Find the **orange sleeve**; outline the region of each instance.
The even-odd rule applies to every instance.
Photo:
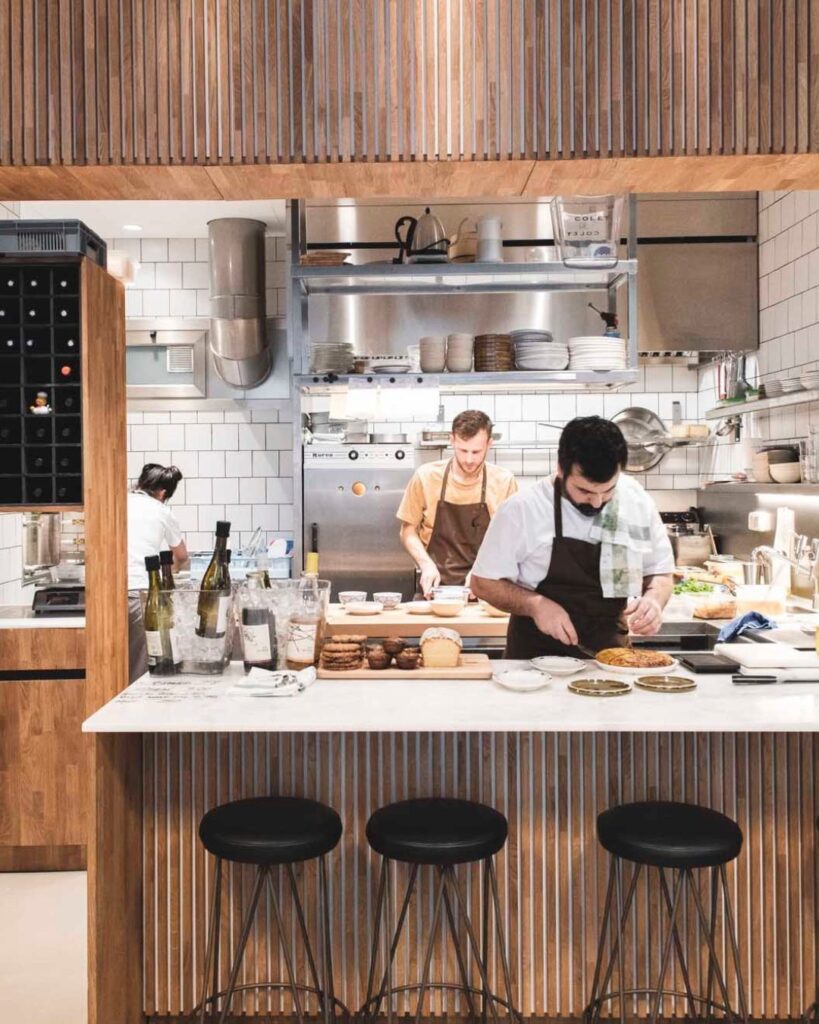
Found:
[[[396,514],[398,519],[417,528],[421,525],[425,506],[425,499],[423,487],[419,474],[416,472],[412,477],[406,488]]]

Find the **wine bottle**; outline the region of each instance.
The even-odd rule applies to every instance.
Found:
[[[144,611],[144,623],[149,673],[157,675],[174,675],[176,661],[173,628],[173,612],[171,602],[167,595],[162,591],[160,581],[160,556],[146,556],[145,563],[149,581],[148,594]]]
[[[241,629],[244,657],[244,667],[246,674],[253,666],[274,672],[277,667],[277,646],[275,617],[271,610],[264,608],[245,607],[242,611]]]
[[[201,582],[195,631],[198,636],[211,639],[224,637],[227,626],[227,620],[230,603],[230,579],[228,567],[227,539],[230,533],[230,523],[225,521],[216,521],[216,542],[213,555]]]
[[[175,589],[175,583],[172,572],[173,554],[171,550],[162,550],[159,554],[161,570],[161,585],[163,590],[167,591]]]

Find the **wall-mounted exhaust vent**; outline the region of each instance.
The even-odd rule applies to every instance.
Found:
[[[210,347],[217,373],[229,385],[244,388],[255,388],[268,377],[272,369],[273,355],[268,345],[265,331],[264,222],[243,218],[221,218],[209,222],[209,258],[211,293],[211,318]]]

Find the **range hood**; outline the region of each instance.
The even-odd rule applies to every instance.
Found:
[[[246,389],[257,387],[269,376],[273,363],[273,354],[267,338],[265,316],[265,224],[261,221],[244,218],[220,218],[209,222],[209,261],[211,292],[211,326],[209,344],[216,372],[228,385]]]
[[[640,196],[637,201],[638,317],[638,350],[643,360],[672,361],[683,356],[694,362],[710,353],[753,350],[758,348],[758,288],[757,205],[756,192],[709,196],[698,194]]]

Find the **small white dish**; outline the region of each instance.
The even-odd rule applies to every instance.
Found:
[[[592,668],[592,666],[606,673],[611,673],[619,675],[633,676],[650,675],[671,675],[679,666],[679,662],[672,658],[670,664],[661,666],[645,667],[639,668],[611,665],[597,661],[589,662],[587,667]]]
[[[541,689],[549,685],[551,681],[551,676],[544,672],[534,669],[511,669],[493,675],[493,681],[498,685],[506,689],[516,692],[533,692]]]
[[[420,600],[407,603],[403,606],[404,610],[410,614],[420,615],[425,614],[430,614],[431,612],[429,601]]]
[[[530,664],[537,670],[553,676],[568,676],[577,674],[588,669],[590,663],[578,658],[566,656],[542,656],[530,659]]]
[[[385,610],[391,610],[396,608],[400,605],[402,597],[401,592],[378,592],[373,594],[373,598],[376,603],[381,603]]]
[[[351,602],[344,607],[347,614],[361,616],[382,614],[383,610],[383,605],[379,602]]]

